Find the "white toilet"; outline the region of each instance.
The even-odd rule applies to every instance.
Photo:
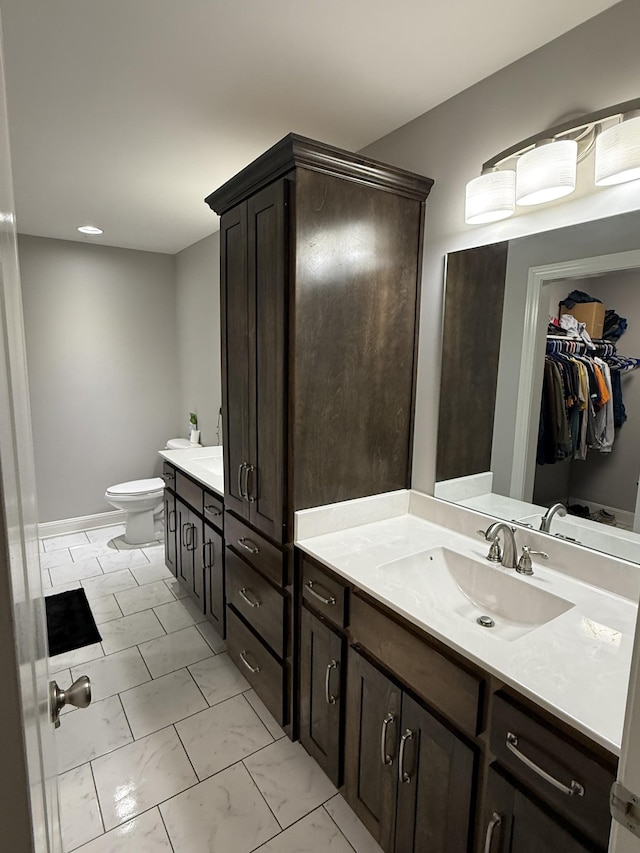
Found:
[[[135,547],[154,543],[163,536],[161,521],[164,505],[163,499],[164,491],[164,482],[160,477],[131,481],[110,486],[105,493],[105,500],[113,506],[126,512],[126,530],[122,539],[125,544]]]

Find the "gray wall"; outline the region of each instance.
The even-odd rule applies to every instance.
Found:
[[[637,97],[638,65],[637,35],[640,24],[640,3],[636,0],[625,0],[609,10],[458,95],[366,148],[363,153],[436,179],[427,205],[413,479],[414,487],[428,491],[433,490],[439,391],[443,261],[446,252],[603,217],[638,208],[638,183],[595,191],[588,173],[593,163],[588,158],[579,170],[578,189],[571,199],[542,207],[491,226],[469,227],[464,224],[465,183],[479,174],[483,162],[509,146],[552,125],[569,114],[580,114]]]
[[[220,310],[219,231],[176,254],[176,309],[179,362],[180,405],[180,423],[178,435],[188,437],[188,413],[194,411],[198,414],[202,445],[218,444],[216,429],[221,398]]]
[[[159,473],[158,449],[179,430],[178,355],[175,315],[174,257],[166,255],[20,235],[19,245],[40,522],[83,516],[113,509],[104,501],[104,490],[110,485],[127,480],[150,477]]]

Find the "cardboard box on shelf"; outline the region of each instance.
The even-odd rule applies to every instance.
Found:
[[[599,302],[591,302],[587,303],[577,303],[573,308],[569,309],[560,305],[560,316],[567,314],[571,314],[579,323],[585,323],[587,332],[591,338],[596,339],[602,338],[603,332],[606,308],[604,304]]]

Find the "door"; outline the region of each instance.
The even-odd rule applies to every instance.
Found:
[[[244,497],[245,490],[244,479],[249,458],[249,304],[247,270],[247,204],[243,202],[221,217],[220,234],[221,269],[222,364],[223,384],[225,495],[225,506],[246,519],[249,515],[249,503]]]
[[[398,744],[401,707],[401,690],[351,646],[348,655],[347,695],[345,750],[345,798],[373,836],[385,850],[393,850],[397,785]]]
[[[3,688],[3,703],[0,745],[4,771],[0,775],[0,804],[3,850],[24,853],[59,853],[62,848],[59,819],[55,744],[49,708],[49,680],[44,605],[39,559],[34,468],[19,271],[18,265],[2,52],[0,44],[0,224],[0,650],[0,677]]]
[[[165,490],[164,495],[165,540],[165,563],[172,573],[177,577],[176,540],[176,499],[174,494]]]
[[[506,779],[491,768],[489,772],[486,810],[480,849],[485,853],[592,853],[596,848],[584,845],[573,836],[557,821],[532,802]]]
[[[286,423],[286,398],[287,262],[288,258],[286,210],[287,181],[283,179],[270,185],[250,198],[247,203],[249,323],[249,468],[245,476],[250,509],[249,522],[277,542],[285,541]]]
[[[474,769],[474,752],[454,734],[443,726],[423,707],[404,692],[402,702],[402,715],[398,764],[398,788],[395,849],[398,853],[409,851],[437,851],[441,853],[461,853],[469,849]]]
[[[177,579],[182,583],[190,590],[193,585],[193,558],[188,546],[191,526],[189,507],[176,497],[176,533]]]
[[[205,577],[205,590],[206,606],[205,613],[216,626],[220,635],[224,637],[225,631],[224,620],[225,608],[224,591],[225,587],[224,558],[224,549],[222,537],[212,526],[204,521],[203,526],[203,554]]]
[[[337,788],[341,786],[341,749],[343,714],[343,638],[311,613],[306,607],[301,607],[300,693],[300,742],[318,763]]]
[[[192,586],[191,590],[194,598],[200,604],[203,614],[205,610],[205,580],[203,546],[203,523],[197,515],[190,511],[189,516],[191,532],[189,538],[187,549],[191,555],[192,565]]]

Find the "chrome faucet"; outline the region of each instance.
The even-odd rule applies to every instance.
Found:
[[[499,562],[506,568],[516,568],[517,562],[517,548],[515,540],[515,533],[516,529],[503,521],[496,521],[489,526],[486,531],[478,531],[484,535],[485,539],[492,543],[487,559],[492,562]],[[502,551],[498,542],[498,536],[502,531]]]
[[[549,533],[550,531],[552,519],[556,514],[561,517],[565,517],[567,514],[567,510],[563,503],[556,503],[547,510],[540,523],[540,531]]]

